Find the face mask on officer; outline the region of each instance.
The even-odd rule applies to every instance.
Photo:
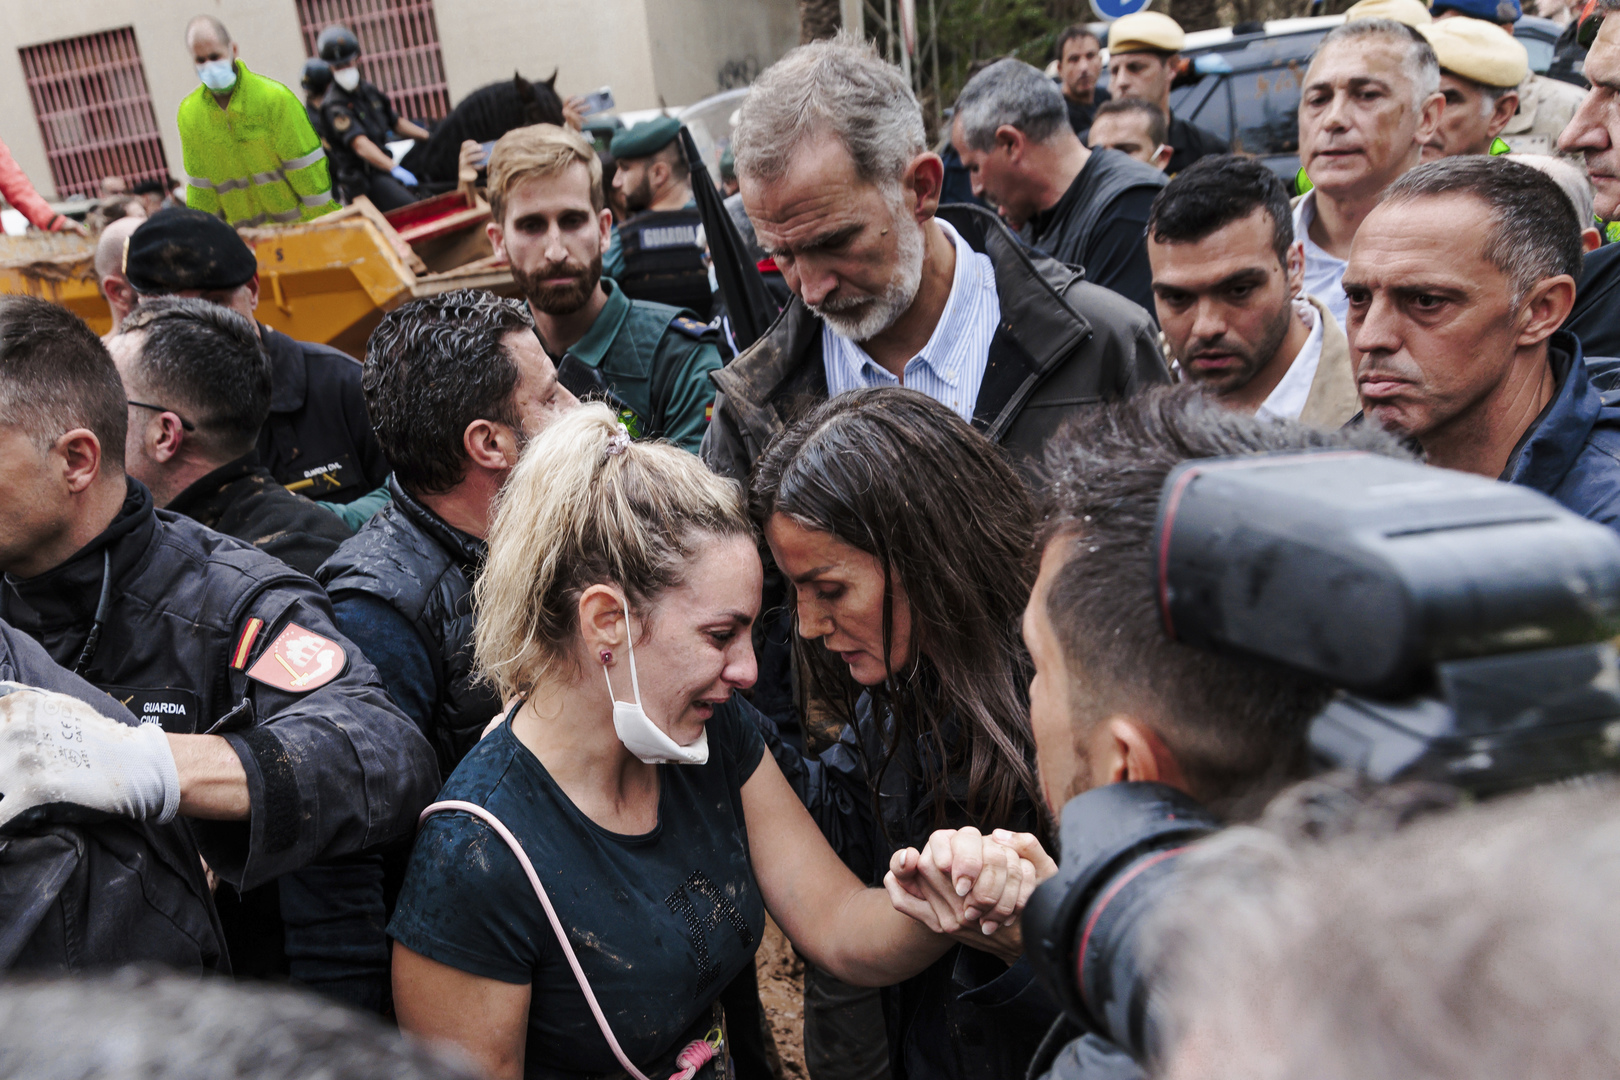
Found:
[[[333,72],[334,81],[344,90],[350,92],[356,89],[360,80],[360,73],[356,67],[351,66],[346,68],[338,69]]]
[[[231,89],[237,80],[233,61],[222,59],[198,65],[196,69],[198,76],[203,85],[215,92],[223,92]]]

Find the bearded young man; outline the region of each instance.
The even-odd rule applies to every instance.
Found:
[[[602,271],[603,255],[609,245],[612,214],[606,209],[601,163],[590,143],[573,130],[545,124],[511,130],[497,142],[490,155],[488,193],[494,217],[486,227],[496,254],[506,258],[534,319],[535,331],[565,385],[577,393],[593,388],[609,393],[634,436],[664,438],[695,452],[703,438],[715,389],[707,375],[721,366],[717,332],[679,308],[630,298]]]

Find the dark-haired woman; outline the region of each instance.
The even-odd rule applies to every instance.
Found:
[[[1030,666],[1020,635],[1021,616],[1035,577],[1031,554],[1035,512],[1025,486],[993,445],[948,408],[919,392],[883,387],[845,393],[815,409],[772,442],[753,474],[751,511],[796,599],[797,626],[814,697],[845,706],[852,719],[835,745],[812,762],[774,740],[772,750],[834,848],[862,881],[881,883],[895,851],[923,846],[933,829],[970,826],[1042,833],[1027,696]],[[922,973],[882,992],[895,1077],[1020,1077],[1055,1012],[1020,961],[1012,969],[986,953],[957,946]]]

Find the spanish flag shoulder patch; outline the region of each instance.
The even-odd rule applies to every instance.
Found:
[[[255,617],[248,619],[233,651],[231,667],[235,670],[241,670],[245,668],[254,643],[264,624],[262,619]]]

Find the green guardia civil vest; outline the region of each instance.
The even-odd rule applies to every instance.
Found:
[[[212,90],[200,85],[180,103],[178,120],[187,185],[186,206],[223,217],[233,227],[308,221],[339,208],[333,196],[326,154],[301,101],[283,84],[251,72],[239,58],[234,65],[238,76],[226,107],[221,108]]]

